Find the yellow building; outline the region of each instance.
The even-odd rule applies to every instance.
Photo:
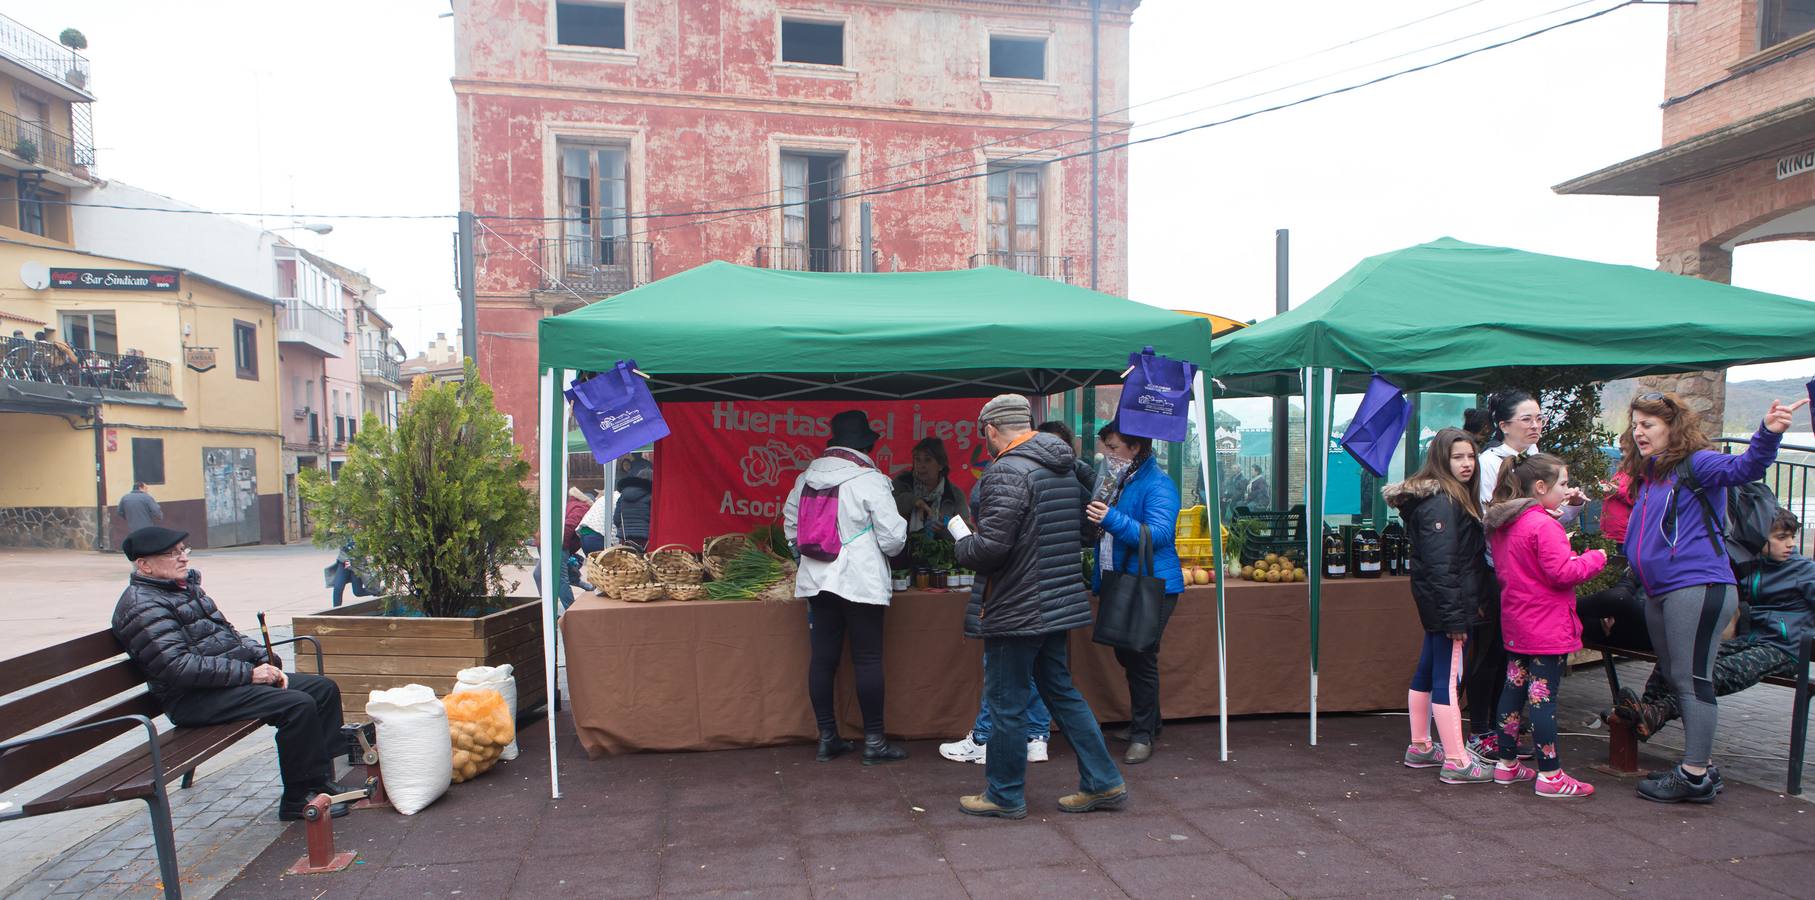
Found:
[[[284,537],[276,304],[270,299],[185,270],[84,253],[50,239],[17,239],[0,233],[0,325],[8,336],[0,377],[0,437],[8,464],[0,469],[0,545],[115,548],[126,533],[116,504],[140,481],[163,510],[163,525],[187,531],[195,548],[282,541]]]

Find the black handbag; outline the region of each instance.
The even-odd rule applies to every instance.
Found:
[[[1162,604],[1167,589],[1164,579],[1155,577],[1150,534],[1147,526],[1142,524],[1139,552],[1139,573],[1125,573],[1106,568],[1101,575],[1098,610],[1092,637],[1095,642],[1138,653],[1152,650],[1158,646],[1163,631]]]

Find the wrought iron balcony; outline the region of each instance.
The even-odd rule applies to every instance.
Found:
[[[91,71],[89,61],[79,53],[53,39],[41,34],[6,16],[0,14],[0,56],[60,85],[87,95]]]
[[[986,253],[972,255],[971,268],[990,265],[1071,284],[1071,258],[1067,256],[1044,256],[1028,253],[1001,251],[993,251]]]
[[[80,145],[68,135],[52,131],[41,123],[24,120],[10,113],[0,112],[0,151],[11,155],[29,165],[53,170],[77,177],[87,177],[87,168],[94,163],[93,147]]]
[[[797,246],[757,246],[754,253],[755,267],[762,268],[796,271],[823,272],[863,272],[862,250],[852,249],[817,248]]]
[[[582,294],[608,295],[624,292],[653,281],[653,245],[649,243],[595,238],[586,236],[568,236],[539,241],[542,271],[540,290],[564,293],[569,290]]]
[[[330,310],[295,299],[284,299],[282,311],[278,317],[278,339],[280,343],[300,344],[310,347],[327,356],[340,357],[345,352],[346,334],[344,314],[337,310]]]
[[[169,397],[174,396],[170,362],[133,353],[121,354],[75,348],[21,338],[8,338],[4,356],[0,361],[0,377],[28,382],[97,388],[104,390],[154,394]]]
[[[400,384],[400,364],[383,351],[361,350],[359,355],[361,378],[378,380],[392,386]]]

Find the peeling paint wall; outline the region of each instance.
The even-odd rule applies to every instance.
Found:
[[[772,204],[780,200],[782,152],[842,155],[848,192],[978,173],[993,160],[1022,153],[1019,164],[1087,149],[1090,106],[1090,14],[1087,0],[628,0],[624,49],[558,45],[552,0],[456,0],[456,92],[462,206],[490,218],[478,241],[479,363],[534,462],[534,325],[558,300],[542,294],[537,241],[560,236],[560,216],[557,144],[580,141],[621,145],[629,150],[630,240],[649,243],[653,277],[663,277],[717,259],[752,265],[758,247],[783,244],[781,212],[638,217]],[[986,249],[986,180],[974,178],[872,197],[875,242],[882,270],[962,269]],[[1040,255],[1069,258],[1070,282],[1088,285],[1090,251],[1090,165],[1082,158],[1048,163],[1041,175]],[[1104,0],[1101,21],[1101,105],[1105,135],[1126,127],[1129,18],[1139,0]],[[1101,158],[1101,290],[1126,293],[1126,159],[1117,151]],[[783,17],[843,24],[844,66],[813,66],[779,61]],[[1046,40],[1044,81],[988,78],[990,35]],[[844,247],[857,248],[858,200],[842,203]]]

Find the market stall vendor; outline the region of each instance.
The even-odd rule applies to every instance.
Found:
[[[936,437],[927,437],[918,442],[912,450],[912,466],[895,477],[893,490],[898,512],[908,521],[909,534],[926,534],[949,542],[952,538],[944,523],[954,515],[970,522],[969,506],[965,494],[950,481],[950,467],[944,442]]]

